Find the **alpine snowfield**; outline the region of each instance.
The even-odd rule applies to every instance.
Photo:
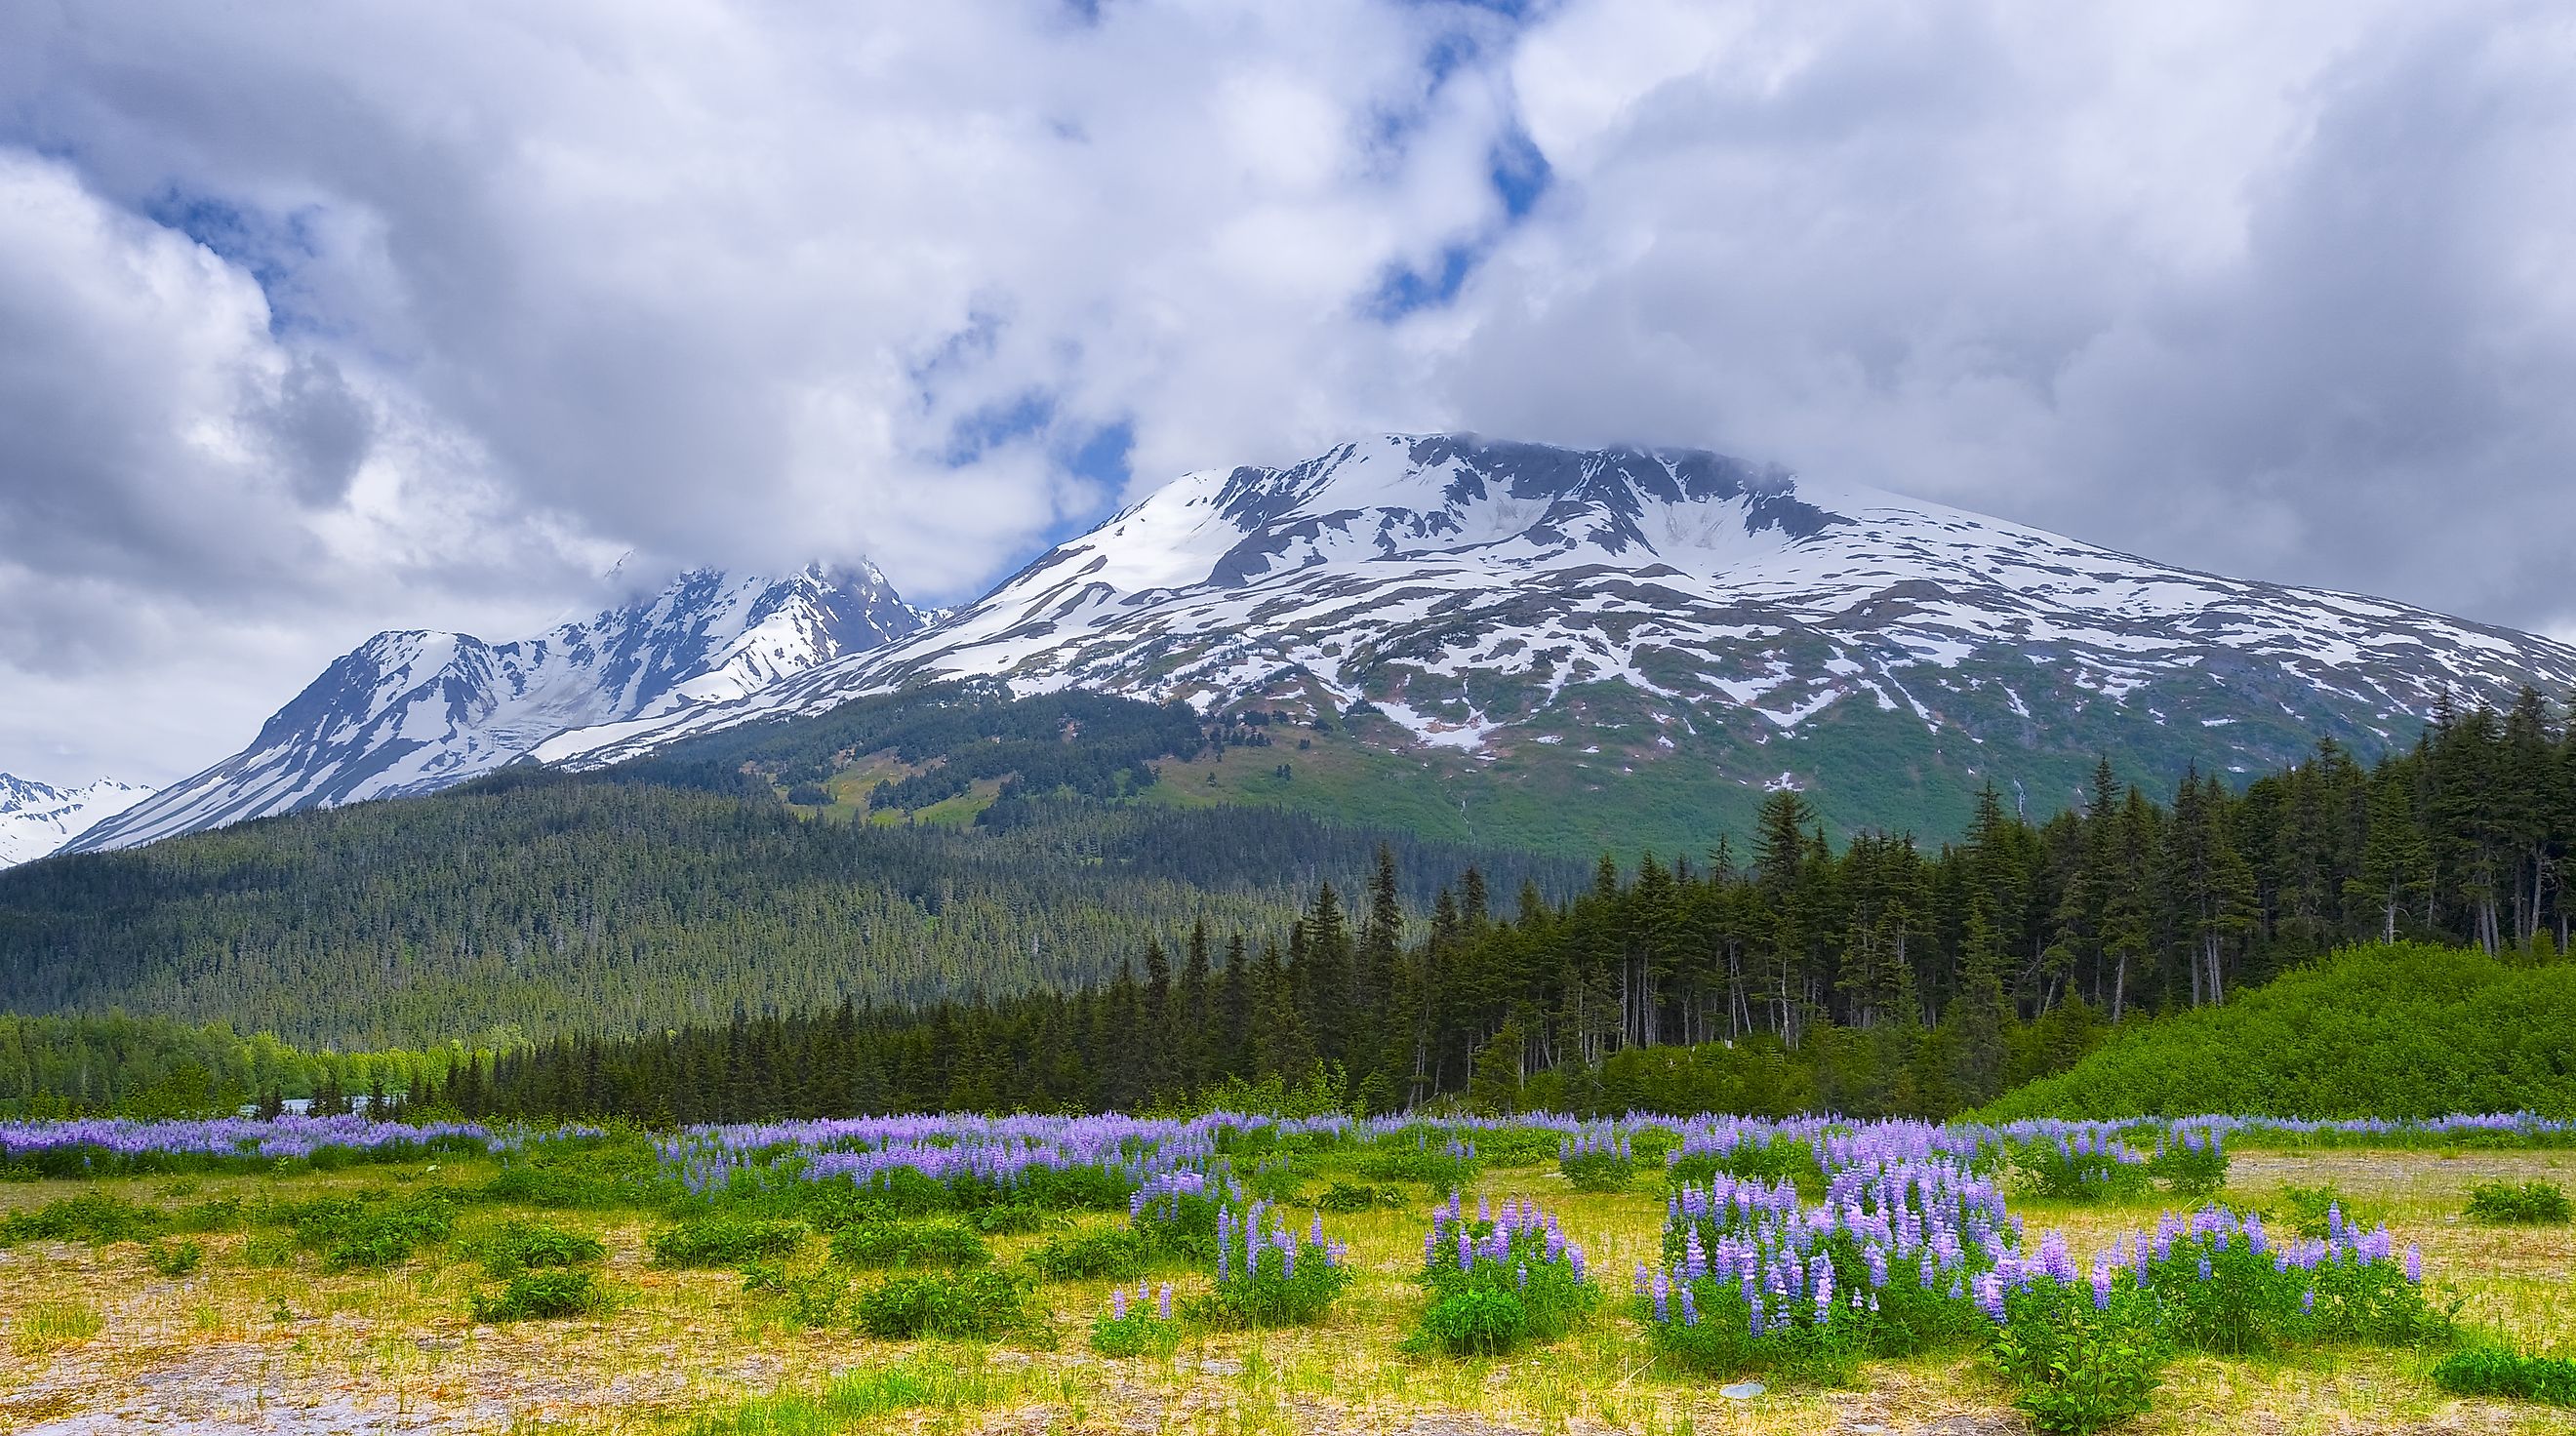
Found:
[[[123,811],[154,793],[151,787],[105,778],[78,787],[62,788],[0,772],[0,868],[31,861],[60,849],[66,841],[103,819]]]
[[[65,851],[126,847],[185,832],[312,807],[437,791],[518,759],[541,741],[570,728],[744,700],[814,666],[915,631],[923,622],[871,565],[849,573],[811,568],[783,580],[693,571],[645,602],[609,610],[529,640],[492,645],[469,635],[421,631],[381,633],[341,659],[269,721],[249,748],[79,835]]]
[[[1521,737],[1555,737],[1624,696],[1675,735],[1737,726],[1753,740],[1793,739],[1844,704],[1861,704],[1970,741],[2080,742],[2072,720],[2086,714],[2185,730],[2213,768],[2282,761],[2326,733],[2368,749],[2406,740],[2442,700],[2510,702],[2519,686],[2576,683],[2576,648],[2375,599],[2205,575],[1871,488],[1808,481],[1704,452],[1564,449],[1437,435],[1393,436],[1345,446],[1295,467],[1192,473],[1038,560],[980,601],[905,639],[815,668],[735,700],[567,732],[538,746],[541,758],[595,765],[643,753],[677,738],[933,679],[997,675],[1025,693],[1072,685],[1212,707],[1249,699],[1347,706],[1365,699],[1424,744],[1486,754]]]

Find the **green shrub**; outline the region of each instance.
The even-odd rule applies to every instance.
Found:
[[[435,1192],[395,1196],[379,1191],[361,1195],[322,1197],[272,1208],[268,1217],[292,1228],[297,1246],[320,1252],[325,1270],[371,1269],[394,1265],[409,1259],[419,1248],[446,1240],[454,1230],[455,1206],[443,1195]]]
[[[1266,1225],[1267,1207],[1257,1202],[1239,1216],[1229,1212],[1220,1224],[1215,1287],[1201,1309],[1212,1319],[1231,1325],[1269,1327],[1310,1323],[1320,1319],[1353,1279],[1335,1246],[1321,1238],[1320,1225],[1302,1238]]]
[[[199,1268],[204,1258],[204,1249],[199,1243],[192,1241],[157,1242],[146,1249],[145,1260],[152,1270],[163,1277],[177,1279],[191,1274]]]
[[[2314,1239],[2324,1239],[2337,1222],[2350,1226],[2374,1226],[2380,1223],[2376,1213],[2358,1204],[2330,1184],[2307,1186],[2291,1184],[2282,1187],[2280,1212],[2301,1235]]]
[[[2223,1190],[2231,1162],[2219,1134],[2186,1128],[2164,1143],[2148,1165],[2149,1173],[2177,1196],[2204,1198]]]
[[[470,1247],[490,1277],[503,1278],[531,1269],[583,1266],[605,1259],[605,1246],[596,1238],[541,1224],[512,1221],[478,1238]]]
[[[242,1201],[236,1196],[208,1199],[181,1207],[170,1213],[168,1227],[174,1233],[203,1234],[239,1229],[245,1220]]]
[[[1406,1200],[1402,1189],[1336,1180],[1316,1199],[1317,1210],[1333,1213],[1347,1213],[1403,1206]]]
[[[1463,1212],[1450,1208],[1437,1215],[1420,1278],[1431,1299],[1418,1333],[1427,1342],[1448,1351],[1497,1352],[1520,1340],[1550,1341],[1566,1333],[1598,1304],[1598,1290],[1582,1272],[1579,1249],[1558,1240],[1552,1255],[1549,1229],[1537,1223],[1534,1212],[1520,1224],[1492,1225],[1468,1222]],[[1461,1266],[1455,1237],[1461,1231],[1481,1233],[1472,1260]],[[1442,1326],[1482,1331],[1481,1345],[1460,1346]],[[1495,1301],[1457,1301],[1474,1292],[1507,1297],[1510,1310]],[[1506,1245],[1499,1255],[1484,1244],[1500,1232]]]
[[[1065,1220],[1032,1205],[1012,1203],[978,1208],[965,1214],[964,1221],[977,1232],[987,1235],[1009,1235],[1033,1233]]]
[[[808,1229],[800,1222],[729,1217],[710,1217],[689,1221],[655,1234],[649,1242],[653,1263],[663,1267],[700,1269],[738,1266],[755,1260],[784,1258],[793,1254],[803,1242]]]
[[[1517,1345],[1528,1333],[1531,1317],[1521,1296],[1508,1289],[1487,1286],[1463,1288],[1435,1298],[1422,1317],[1420,1335],[1435,1348],[1455,1355],[1485,1355],[1502,1353]]]
[[[489,1299],[479,1291],[470,1297],[471,1314],[478,1323],[494,1324],[529,1319],[564,1319],[595,1314],[608,1305],[607,1293],[588,1270],[556,1268],[522,1273],[509,1279],[502,1291]]]
[[[889,1221],[860,1224],[835,1232],[829,1242],[832,1261],[854,1267],[899,1268],[985,1265],[991,1253],[979,1235],[954,1219],[931,1221]]]
[[[1020,1283],[1001,1271],[985,1269],[953,1274],[930,1274],[896,1277],[858,1294],[852,1309],[859,1327],[871,1335],[893,1340],[926,1336],[989,1338],[1029,1328],[1032,1318],[1026,1304],[1027,1293]]]
[[[2116,1139],[2083,1134],[2073,1138],[2038,1139],[2018,1146],[2011,1157],[2022,1191],[2036,1198],[2072,1201],[2096,1201],[2132,1198],[2146,1191],[2150,1175],[2148,1162]]]
[[[1413,1181],[1431,1186],[1435,1192],[1455,1190],[1470,1184],[1482,1167],[1475,1145],[1448,1137],[1437,1147],[1431,1145],[1432,1134],[1416,1131],[1409,1145],[1404,1143],[1404,1133],[1390,1134],[1385,1148],[1358,1161],[1358,1174],[1377,1180]]]
[[[55,1201],[32,1211],[15,1211],[0,1217],[0,1248],[34,1240],[79,1241],[98,1246],[146,1239],[160,1234],[168,1223],[161,1210],[95,1191]]]
[[[2562,1188],[2540,1180],[2518,1185],[2499,1182],[2481,1183],[2473,1187],[2465,1214],[2472,1220],[2493,1224],[2563,1224],[2571,1221],[2571,1203]]]
[[[1180,1328],[1170,1315],[1171,1286],[1162,1286],[1158,1303],[1141,1283],[1133,1294],[1123,1291],[1113,1292],[1106,1309],[1094,1320],[1090,1335],[1090,1344],[1097,1353],[1115,1358],[1171,1352],[1179,1342]]]
[[[1610,1152],[1593,1151],[1569,1155],[1560,1160],[1560,1169],[1573,1189],[1590,1192],[1615,1192],[1625,1190],[1632,1182],[1635,1166],[1631,1158]]]
[[[1764,1138],[1746,1138],[1724,1151],[1686,1151],[1667,1160],[1668,1184],[1676,1190],[1683,1185],[1707,1186],[1714,1175],[1724,1173],[1737,1179],[1773,1183],[1788,1181],[1812,1199],[1825,1191],[1825,1176],[1812,1143],[1802,1139],[1772,1136]]]
[[[2160,1381],[2170,1352],[2158,1332],[2156,1302],[2124,1276],[2116,1281],[2108,1304],[2099,1306],[2089,1286],[2042,1277],[2005,1295],[2006,1317],[1994,1337],[1990,1357],[2017,1390],[2016,1403],[2043,1431],[2089,1433],[2143,1413]]]
[[[2472,1346],[2446,1355],[2431,1371],[2434,1384],[2448,1393],[2471,1396],[2498,1396],[2576,1408],[2576,1360],[2525,1356],[2493,1346]]]
[[[1047,1281],[1132,1277],[1142,1273],[1150,1256],[1145,1241],[1132,1231],[1108,1230],[1058,1237],[1031,1251],[1025,1259],[1030,1268]]]

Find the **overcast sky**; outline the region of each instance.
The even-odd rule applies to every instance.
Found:
[[[1297,459],[1356,433],[1457,428],[1538,440],[1704,446],[1983,510],[2154,557],[2234,574],[2351,588],[2566,637],[2576,626],[2576,9],[2561,3],[1662,3],[779,3],[589,0],[289,5],[20,0],[0,7],[0,768],[52,781],[176,778],[232,750],[331,657],[387,626],[520,636],[612,597],[597,575],[711,563],[763,571],[868,554],[917,602],[968,598],[1049,541],[1187,469]]]

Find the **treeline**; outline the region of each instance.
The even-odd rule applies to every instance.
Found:
[[[1836,851],[1794,790],[1770,795],[1745,853],[1724,842],[1705,862],[1645,860],[1626,875],[1604,858],[1590,890],[1560,903],[1527,886],[1499,913],[1486,876],[1471,868],[1437,895],[1427,924],[1407,925],[1396,858],[1384,853],[1355,917],[1328,885],[1284,931],[1210,950],[1204,930],[1173,961],[1158,944],[1094,990],[902,1013],[872,1010],[698,1029],[626,1043],[568,1043],[522,1054],[493,1074],[478,1098],[546,1110],[668,1111],[671,1115],[923,1107],[1126,1108],[1192,1100],[1230,1084],[1340,1073],[1371,1110],[1456,1098],[1476,1105],[1695,1106],[1755,1112],[1825,1106],[1856,1115],[1947,1115],[2074,1060],[2124,1018],[2210,1004],[2343,943],[2403,937],[2555,956],[2569,924],[2560,875],[2576,831],[2576,751],[2561,717],[2532,695],[2508,713],[2441,714],[2414,749],[2365,768],[2335,745],[2236,794],[2214,777],[2188,776],[2164,804],[2100,771],[2089,804],[2034,825],[1986,794],[1966,838],[1927,853],[1903,835],[1864,834]],[[1723,1100],[1675,1101],[1673,1083]]]
[[[57,1118],[101,1114],[148,1118],[194,1117],[233,1111],[268,1098],[312,1098],[317,1094],[407,1090],[443,1072],[457,1054],[382,1052],[348,1055],[299,1051],[264,1033],[244,1037],[221,1025],[195,1025],[118,1013],[97,1017],[0,1017],[0,1118]],[[497,1050],[522,1045],[506,1031],[486,1038]]]

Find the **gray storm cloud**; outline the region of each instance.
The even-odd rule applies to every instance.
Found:
[[[999,3],[873,10],[676,2],[221,9],[173,2],[0,10],[0,691],[0,769],[165,779],[229,750],[324,660],[382,626],[525,632],[598,597],[601,571],[873,557],[916,599],[964,597],[1061,531],[1188,467],[1294,458],[1356,431],[1458,427],[1536,438],[1708,445],[1968,505],[2180,563],[2368,591],[2533,629],[2576,626],[2553,537],[2575,519],[2576,20],[2551,5],[1838,6],[1568,0],[1560,5]]]

